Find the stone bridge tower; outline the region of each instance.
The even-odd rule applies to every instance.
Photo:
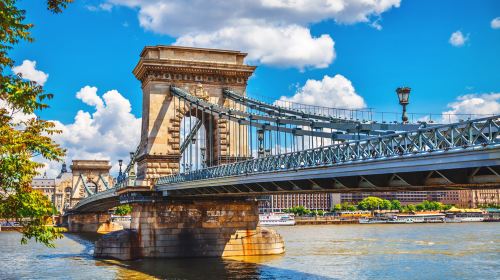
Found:
[[[184,116],[195,116],[201,120],[200,114],[207,114],[190,109],[186,106],[175,105],[175,101],[170,92],[169,86],[174,85],[187,91],[212,103],[235,108],[235,103],[223,97],[223,88],[230,88],[237,93],[245,94],[247,81],[257,67],[244,64],[245,53],[237,51],[206,49],[172,46],[148,46],[141,51],[140,59],[133,72],[137,79],[141,81],[143,93],[143,107],[141,140],[137,161],[138,167],[136,176],[140,179],[151,179],[179,172],[180,168],[180,131],[181,121]],[[247,143],[236,143],[234,139],[228,140],[227,120],[219,119],[212,120],[214,129],[211,134],[207,133],[207,139],[211,137],[213,145],[207,147],[207,158],[222,158],[235,160],[236,150]],[[224,163],[222,160],[214,160],[209,165]]]
[[[92,193],[103,191],[113,186],[114,182],[113,179],[109,173],[111,166],[108,160],[73,160],[70,167],[72,172],[72,179],[71,184],[72,186],[70,195],[68,192],[69,201],[65,201],[69,203],[68,207],[71,208],[75,205],[82,199],[88,196]]]

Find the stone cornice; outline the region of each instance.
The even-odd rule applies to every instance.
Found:
[[[194,75],[207,74],[223,76],[236,76],[248,79],[256,68],[256,66],[229,64],[219,63],[203,62],[185,61],[162,59],[149,59],[141,58],[139,62],[132,72],[138,80],[143,81],[146,75],[151,73],[158,74],[162,74],[167,72],[174,73],[192,74]]]

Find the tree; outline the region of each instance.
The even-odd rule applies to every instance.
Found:
[[[403,208],[399,200],[392,200],[391,203],[391,209],[394,210],[402,211],[403,209]]]
[[[65,151],[50,138],[53,134],[60,133],[52,122],[45,121],[36,116],[38,112],[49,107],[45,102],[53,97],[51,93],[46,93],[42,87],[34,82],[25,80],[20,76],[10,74],[15,61],[7,54],[21,39],[29,42],[33,40],[30,34],[30,30],[34,25],[24,22],[26,11],[19,9],[16,5],[16,0],[0,0],[0,218],[18,221],[23,228],[21,242],[25,244],[29,238],[49,246],[53,246],[53,240],[62,236],[59,230],[45,225],[53,213],[53,205],[44,195],[32,189],[30,185],[33,178],[38,174],[37,170],[44,165],[34,162],[33,158],[40,157],[50,160],[61,160]],[[54,13],[60,13],[72,0],[47,0],[47,8]]]
[[[385,210],[390,210],[392,209],[392,205],[390,201],[388,200],[383,199],[380,206],[380,209]]]
[[[296,206],[285,210],[286,213],[292,213],[298,216],[308,215],[311,214],[311,210],[308,209],[303,206]]]
[[[123,216],[126,215],[130,214],[132,211],[133,210],[131,205],[127,204],[125,204],[123,205],[117,206],[114,213],[117,215]]]
[[[405,212],[415,212],[417,210],[415,206],[416,205],[410,204],[409,204],[407,205],[403,208],[404,213]]]
[[[332,208],[332,212],[338,212],[342,211],[342,206],[341,204],[337,204]]]
[[[382,209],[383,201],[382,199],[377,197],[376,197],[371,196],[367,197],[358,203],[358,208],[362,210],[373,210]]]

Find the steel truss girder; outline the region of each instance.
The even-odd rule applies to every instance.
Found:
[[[474,175],[474,170],[488,167],[482,167],[478,168],[464,168],[453,170],[433,170],[420,172],[424,179],[417,183],[410,183],[402,178],[406,178],[407,174],[401,173],[396,173],[365,175],[359,175],[331,178],[300,179],[287,181],[278,181],[240,184],[236,183],[222,186],[217,186],[181,189],[172,189],[168,190],[168,196],[243,196],[248,196],[283,193],[345,192],[375,192],[398,191],[421,190],[448,190],[482,188],[496,188],[500,187],[500,176],[495,174],[485,175]],[[195,192],[192,190],[208,189],[213,190],[210,192]],[[465,182],[459,174],[467,174]],[[293,188],[286,188],[282,186],[293,184]],[[241,186],[245,186],[246,190],[242,190]],[[440,177],[433,177],[437,174]],[[340,184],[337,182],[344,182]]]
[[[466,122],[421,129],[415,131],[398,133],[390,135],[349,142],[295,152],[254,159],[207,168],[194,171],[167,176],[159,178],[158,185],[176,184],[182,182],[211,179],[232,176],[239,176],[245,174],[274,173],[303,169],[335,166],[341,164],[349,164],[359,162],[367,162],[377,160],[387,160],[392,158],[407,157],[445,152],[449,153],[466,150],[481,150],[493,145],[498,145],[500,141],[499,136],[499,129],[500,121],[499,116],[495,116]]]

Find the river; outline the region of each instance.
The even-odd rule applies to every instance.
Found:
[[[464,223],[460,224],[366,225],[339,225],[279,227],[275,229],[285,238],[286,254],[279,256],[224,259],[215,258],[144,260],[126,262],[92,259],[93,241],[97,236],[66,234],[65,238],[57,241],[56,248],[50,248],[31,242],[27,245],[19,245],[20,234],[11,232],[0,232],[0,279],[199,279],[398,279],[498,279],[500,274],[500,223]]]

